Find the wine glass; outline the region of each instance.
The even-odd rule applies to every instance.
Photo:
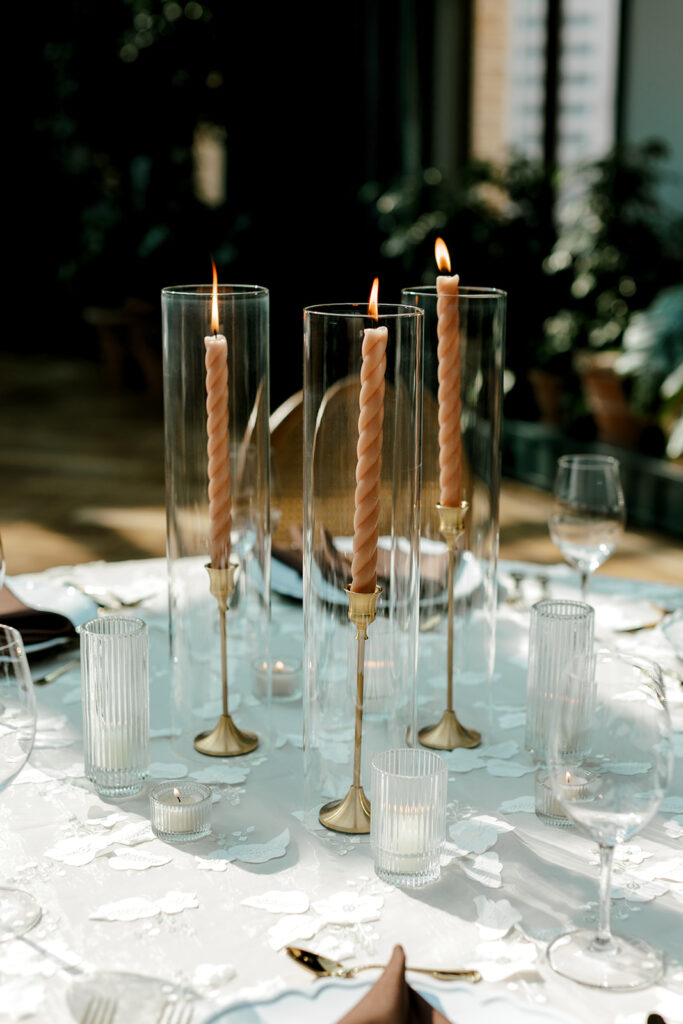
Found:
[[[622,534],[625,517],[624,499],[620,481],[618,460],[610,456],[596,455],[565,455],[558,459],[549,524],[550,536],[568,563],[579,570],[581,577],[581,598],[586,603],[589,576],[612,555]]]
[[[627,841],[653,818],[671,778],[673,764],[671,724],[665,701],[660,666],[647,660],[605,649],[574,659],[563,679],[561,695],[552,717],[548,756],[551,787],[560,806],[581,831],[599,844],[601,866],[598,932],[587,929],[569,930],[548,946],[548,962],[557,973],[583,984],[607,990],[628,990],[647,986],[663,975],[663,955],[643,942],[610,933],[610,892],[614,846]]]
[[[17,629],[0,624],[0,791],[6,788],[23,768],[32,750],[36,726],[36,708],[34,691],[29,668],[21,637]],[[23,934],[36,924],[41,916],[41,909],[32,896],[22,890],[0,887],[0,942]]]

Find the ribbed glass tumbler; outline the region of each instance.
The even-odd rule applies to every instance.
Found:
[[[142,619],[116,616],[108,616],[89,621],[80,627],[85,773],[100,794],[114,796],[124,796],[138,792],[149,772],[149,678],[147,625]]]
[[[567,827],[571,822],[552,793],[546,764],[550,726],[558,700],[563,701],[563,720],[567,735],[576,746],[586,734],[594,698],[590,684],[574,701],[564,701],[567,668],[578,656],[590,656],[593,647],[594,625],[594,610],[590,605],[577,601],[548,599],[536,603],[531,610],[527,688],[527,707],[525,745],[539,765],[535,780],[535,811],[538,818],[546,824]],[[580,784],[576,791],[581,793]]]
[[[548,599],[538,602],[531,609],[527,687],[527,705],[525,746],[539,763],[545,763],[549,728],[555,701],[561,696],[562,679],[567,668],[577,656],[589,654],[592,649],[594,630],[594,610],[590,605],[577,601]],[[587,685],[583,700],[574,704],[571,711],[573,719],[571,726],[575,735],[581,736],[581,721],[587,721],[593,698],[591,689]]]
[[[439,755],[420,749],[405,748],[389,750],[375,756],[372,762],[371,838],[376,874],[385,881],[398,886],[419,887],[439,879],[440,859],[445,835],[445,818],[447,783],[447,764]]]

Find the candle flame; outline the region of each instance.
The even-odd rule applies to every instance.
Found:
[[[445,243],[441,237],[437,237],[435,244],[435,256],[437,264],[439,270],[451,272],[451,263],[448,249]]]
[[[571,774],[570,772],[566,772],[566,783],[568,786],[571,782]]]
[[[217,269],[214,261],[212,259],[213,279],[212,294],[211,329],[215,336],[219,331],[218,299],[217,298],[218,291],[217,286]]]
[[[274,665],[274,668],[279,671],[280,671],[284,670],[285,666],[283,661],[281,660],[277,660]]]
[[[174,788],[173,793],[174,797],[180,802],[181,798],[179,790],[176,788]]]
[[[376,277],[373,282],[368,305],[368,314],[376,320],[378,319],[378,299],[379,279]]]

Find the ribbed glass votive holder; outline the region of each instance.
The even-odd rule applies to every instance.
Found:
[[[397,886],[418,887],[434,881],[439,878],[441,852],[445,834],[445,817],[447,782],[447,765],[440,756],[429,751],[405,748],[386,751],[374,757],[372,764],[371,838],[376,873],[381,879]]]
[[[105,616],[88,622],[80,627],[85,773],[102,795],[122,796],[139,792],[149,771],[149,678],[147,625],[142,619],[120,616]]]
[[[210,832],[211,790],[208,786],[190,781],[180,781],[161,784],[155,787],[150,794],[150,816],[153,833],[159,838],[174,842],[183,842],[196,840],[205,836]]]
[[[563,675],[573,659],[580,655],[588,655],[592,649],[594,630],[594,609],[589,605],[579,601],[561,600],[543,600],[532,606],[530,626],[525,746],[539,763],[545,763],[549,728],[555,700],[561,699]],[[576,737],[580,737],[583,723],[587,722],[593,699],[592,689],[588,685],[582,699],[568,706],[567,713],[571,719],[566,726]]]

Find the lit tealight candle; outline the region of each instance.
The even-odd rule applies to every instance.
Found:
[[[189,780],[160,784],[152,790],[150,797],[150,812],[152,829],[155,835],[162,839],[178,842],[196,840],[210,833],[211,788]]]
[[[427,847],[429,837],[426,833],[425,822],[425,814],[433,809],[416,807],[403,809],[399,808],[396,817],[396,830],[393,851],[396,861],[395,869],[398,874],[414,874],[424,870],[432,852]]]
[[[293,658],[285,656],[271,661],[272,698],[292,700],[301,695],[301,663]],[[268,696],[268,673],[269,665],[268,661],[260,658],[252,662],[255,684],[255,694],[260,697]]]
[[[565,826],[571,825],[571,821],[553,792],[549,773],[546,769],[539,768],[536,773],[535,782],[535,808],[536,814],[544,823]],[[562,785],[563,794],[566,802],[582,800],[586,797],[588,790],[588,778],[566,772],[565,778]]]

